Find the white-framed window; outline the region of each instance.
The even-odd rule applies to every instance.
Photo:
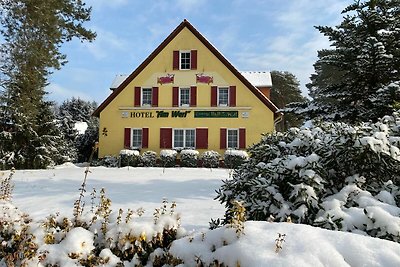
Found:
[[[227,87],[219,87],[217,96],[218,106],[228,106],[229,104],[229,88]]]
[[[190,106],[190,88],[180,88],[179,91],[179,106]]]
[[[194,148],[195,146],[195,129],[174,129],[173,132],[173,148]]]
[[[236,149],[239,147],[239,130],[237,129],[227,129],[227,148]]]
[[[152,88],[142,88],[142,92],[141,101],[142,101],[141,105],[144,106],[151,106],[152,104]]]
[[[134,148],[141,148],[142,146],[142,129],[138,128],[131,128],[131,147]]]
[[[180,69],[181,70],[190,70],[191,68],[191,51],[180,51],[179,63]]]

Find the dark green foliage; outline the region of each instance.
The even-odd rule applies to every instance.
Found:
[[[208,168],[218,168],[219,166],[220,155],[218,152],[214,151],[210,150],[212,151],[205,151],[201,156],[202,163],[203,167]]]
[[[174,150],[161,150],[160,155],[160,166],[163,167],[175,167],[177,158],[177,152]]]
[[[60,52],[61,44],[76,37],[82,40],[94,40],[95,34],[83,27],[82,23],[90,19],[90,8],[86,8],[81,1],[62,1],[54,0],[44,1],[22,0],[5,0],[0,2],[1,24],[0,32],[5,41],[0,48],[2,61],[0,67],[1,72],[0,113],[0,132],[4,132],[0,137],[6,137],[0,140],[3,146],[0,152],[1,159],[18,168],[40,168],[63,161],[59,155],[66,150],[64,139],[60,134],[54,122],[54,116],[51,110],[51,104],[45,100],[46,93],[44,89],[48,84],[48,78],[53,69],[60,69],[62,65],[66,63],[66,56]]]
[[[124,152],[125,153],[120,153],[119,157],[120,159],[120,166],[122,167],[129,166],[136,167],[140,165],[141,159],[139,152],[135,151],[129,151],[128,149],[129,152],[128,153]],[[123,151],[127,151],[127,150],[123,150]],[[135,152],[137,153],[134,153]]]
[[[182,150],[180,153],[180,166],[183,167],[197,167],[198,165],[198,151],[194,150]]]
[[[400,99],[400,0],[370,0],[368,1],[356,1],[343,11],[344,17],[340,25],[335,27],[321,26],[315,27],[331,41],[333,48],[318,51],[318,61],[314,64],[315,72],[311,77],[311,83],[307,85],[313,100],[309,105],[298,105],[290,111],[302,113],[308,117],[322,116],[326,120],[341,120],[352,122],[373,120],[373,121],[396,110],[396,104]]]
[[[237,150],[226,150],[224,154],[224,164],[226,168],[234,169],[237,168],[248,160],[248,156],[246,152],[245,151]]]
[[[155,167],[157,163],[157,153],[153,151],[146,151],[142,154],[141,161],[141,162],[144,167]]]
[[[307,99],[301,95],[300,84],[296,77],[292,73],[285,71],[275,71],[271,71],[272,84],[273,84],[271,91],[270,97],[272,102],[280,109],[285,108],[289,103],[298,102],[307,102]],[[291,127],[298,127],[302,122],[301,118],[291,113],[287,113],[282,117],[282,121],[276,125],[277,130],[284,131]]]

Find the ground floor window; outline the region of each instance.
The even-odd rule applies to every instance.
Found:
[[[239,140],[239,136],[238,129],[228,129],[227,132],[227,148],[233,149],[237,149],[239,146],[238,147]]]
[[[134,148],[141,148],[142,146],[142,129],[136,129],[132,128],[131,131],[131,147]]]
[[[173,148],[195,148],[195,129],[174,129],[173,132]]]

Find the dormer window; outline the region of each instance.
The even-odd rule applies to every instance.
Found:
[[[177,51],[173,51],[173,70],[193,70],[197,69],[197,50],[181,50]]]

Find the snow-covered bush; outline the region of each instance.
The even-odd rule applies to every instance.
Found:
[[[216,197],[230,209],[232,200],[242,201],[247,211],[247,218],[253,220],[267,220],[273,218],[277,221],[286,221],[289,216],[292,221],[332,229],[362,233],[400,242],[400,117],[397,112],[390,116],[386,116],[375,123],[368,122],[355,126],[342,123],[324,123],[306,128],[292,128],[286,132],[267,135],[258,143],[249,148],[250,160],[235,171],[232,179],[225,180]],[[229,220],[229,214],[225,213],[225,221]]]
[[[227,168],[232,168],[230,169],[238,168],[239,166],[247,161],[249,157],[246,151],[240,150],[229,149],[225,151],[224,156],[224,163]]]
[[[219,167],[219,163],[220,155],[218,152],[212,150],[210,151],[206,151],[202,153],[201,158],[203,167],[208,168],[215,168]]]
[[[135,150],[124,149],[120,151],[119,155],[120,161],[120,165],[121,167],[130,166],[136,167],[139,165],[141,158],[139,151]]]
[[[165,149],[160,151],[160,165],[163,167],[173,167],[176,165],[177,153],[177,152],[178,151]]]
[[[105,156],[97,162],[98,165],[106,167],[118,167],[119,163],[119,159],[118,158],[114,156],[107,155]]]
[[[180,165],[183,167],[197,167],[198,165],[198,160],[199,152],[196,150],[189,149],[185,149],[180,152]]]
[[[142,154],[141,158],[141,162],[143,166],[148,167],[155,167],[157,163],[157,153],[153,151],[146,151]]]

